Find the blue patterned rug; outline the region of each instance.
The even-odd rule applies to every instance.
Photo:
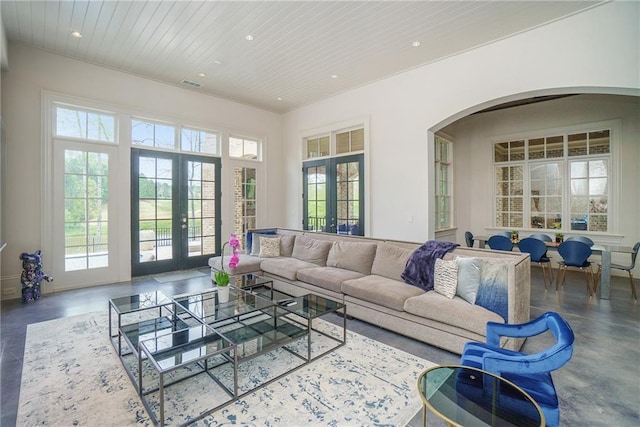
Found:
[[[416,387],[417,375],[434,364],[355,333],[348,332],[345,346],[224,407],[194,424],[202,426],[240,425],[271,426],[365,426],[374,425],[405,426],[422,406]],[[17,425],[63,425],[104,426],[153,425],[108,339],[107,312],[99,312],[28,325]],[[219,386],[205,375],[199,375],[165,389],[166,423],[172,425],[187,422],[191,417],[228,399]],[[275,351],[240,365],[240,391],[252,388],[255,382],[290,370],[298,364],[287,352]],[[319,320],[313,326],[331,334],[340,334],[341,330],[330,323]],[[320,335],[314,339],[313,352],[320,351],[331,341],[319,339]],[[154,413],[158,408],[157,394],[148,396]],[[144,384],[152,384],[154,375],[145,375]],[[221,372],[221,379],[225,383],[225,374]]]

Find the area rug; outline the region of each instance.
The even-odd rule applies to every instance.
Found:
[[[154,280],[160,283],[166,283],[180,280],[184,280],[192,278],[203,277],[207,275],[197,270],[189,270],[187,271],[181,271],[173,272],[155,276],[153,276]]]
[[[194,425],[209,426],[232,425],[279,426],[343,426],[374,425],[405,426],[422,407],[416,385],[418,374],[435,364],[349,331],[346,345],[266,386],[255,391],[198,421]],[[61,425],[102,426],[153,425],[143,405],[108,339],[107,312],[98,312],[29,325],[27,331],[17,425]],[[188,389],[168,397],[166,421],[169,426],[187,422],[201,404],[208,405],[222,394],[209,391],[212,383],[205,374],[179,384]],[[268,363],[257,358],[242,365],[247,382],[261,375]],[[330,323],[321,321],[313,325],[339,334],[339,329]],[[268,354],[263,357],[281,361],[278,355]],[[177,384],[166,390],[180,389]],[[151,402],[152,410],[158,404]]]

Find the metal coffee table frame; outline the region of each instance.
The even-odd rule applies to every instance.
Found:
[[[156,424],[164,425],[164,391],[166,387],[204,372],[229,394],[229,400],[190,419],[185,425],[196,421],[248,394],[271,383],[344,345],[346,341],[346,305],[312,294],[294,297],[274,290],[272,281],[257,276],[257,280],[246,281],[249,285],[235,291],[236,296],[254,298],[255,308],[249,307],[244,316],[254,316],[265,315],[274,322],[274,330],[278,332],[278,318],[285,317],[283,321],[291,336],[275,340],[272,344],[250,356],[239,358],[237,345],[243,341],[234,341],[226,336],[223,325],[237,325],[248,318],[236,315],[223,319],[207,320],[207,316],[201,316],[179,303],[186,298],[205,294],[214,295],[216,291],[204,291],[170,298],[159,292],[120,298],[109,301],[109,336],[131,380],[137,387],[145,408]],[[303,363],[239,395],[237,367],[243,362],[271,351],[277,348],[282,348],[301,359]],[[208,332],[203,337],[187,344],[193,346],[206,346],[211,340],[223,343],[222,348],[215,351],[206,351],[201,356],[165,369],[158,363],[153,349],[157,348],[159,340],[172,340],[183,331],[194,328],[207,328]],[[313,327],[313,320],[329,313],[341,311],[343,318],[343,331],[341,340]],[[337,345],[313,357],[311,351],[312,331],[336,341]],[[158,386],[144,391],[142,383],[143,359],[147,359],[159,376]],[[158,309],[158,318],[122,325],[122,315],[150,309]],[[217,379],[211,370],[228,363],[234,367],[233,390]],[[164,375],[191,364],[196,364],[203,370],[166,384]],[[156,391],[160,394],[160,415],[158,420],[145,396]],[[300,354],[286,345],[307,336],[307,355]],[[133,353],[138,360],[138,374],[136,379],[123,357]],[[118,332],[115,336],[112,331],[112,309],[118,316]],[[224,356],[225,362],[210,366],[208,360],[218,355]],[[132,352],[122,354],[122,337]],[[143,305],[129,306],[129,301],[145,300]],[[216,310],[223,306],[215,299]],[[274,312],[270,318],[265,310]],[[161,352],[179,350],[168,348]],[[289,304],[280,304],[283,300]],[[163,311],[169,314],[163,317]],[[153,336],[148,340],[145,336]]]

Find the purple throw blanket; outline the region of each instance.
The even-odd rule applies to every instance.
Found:
[[[428,241],[414,251],[408,260],[404,271],[401,276],[406,283],[416,286],[426,291],[432,290],[434,286],[434,270],[436,258],[441,258],[447,253],[456,248],[460,244],[449,242],[432,240],[434,241]]]

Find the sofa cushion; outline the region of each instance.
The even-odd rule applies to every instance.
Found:
[[[399,311],[403,311],[405,300],[410,297],[416,296],[422,294],[422,290],[414,286],[380,276],[374,275],[369,275],[358,279],[348,280],[342,283],[342,292],[353,297],[390,308]]]
[[[312,268],[306,268],[302,269],[297,272],[297,279],[300,281],[324,288],[336,292],[341,292],[342,284],[344,281],[363,277],[363,274],[353,271],[340,268],[330,267],[316,267]]]
[[[456,295],[456,291],[458,278],[458,269],[457,260],[445,261],[439,258],[435,261],[434,276],[434,290],[439,293],[451,299]]]
[[[257,257],[245,254],[239,254],[239,262],[236,268],[229,268],[228,263],[231,255],[225,255],[224,259],[225,265],[224,270],[231,275],[238,275],[260,271],[261,259]],[[208,262],[210,267],[215,270],[220,271],[221,269],[221,257],[211,257]]]
[[[291,257],[294,245],[296,234],[279,234],[280,238],[280,255],[284,257]]]
[[[334,242],[312,239],[303,235],[297,235],[295,241],[292,253],[292,257],[302,261],[315,264],[318,266],[325,266],[328,254]]]
[[[378,246],[371,270],[371,274],[380,276],[399,281],[402,281],[401,275],[405,268],[408,260],[414,250],[393,245],[386,243],[379,243]]]
[[[407,299],[404,305],[404,310],[409,313],[422,317],[444,323],[476,333],[482,336],[486,335],[486,323],[489,321],[504,323],[504,320],[497,314],[479,306],[470,304],[463,299],[456,296],[452,300],[434,291],[430,291],[421,295],[413,297]]]
[[[376,243],[359,243],[355,242],[335,241],[328,254],[326,265],[329,267],[336,267],[361,273],[363,275],[367,275],[371,274],[371,269],[377,247]]]
[[[301,269],[305,268],[318,267],[314,264],[293,258],[279,257],[281,258],[261,258],[260,269],[264,272],[283,277],[289,280],[296,280],[297,272]]]

